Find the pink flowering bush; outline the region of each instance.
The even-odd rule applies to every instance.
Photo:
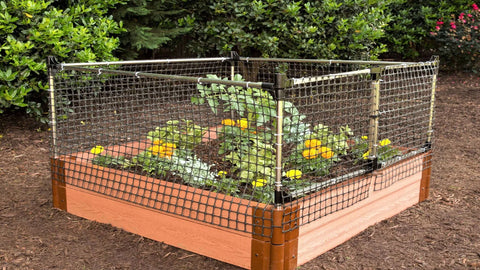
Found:
[[[480,8],[474,3],[469,11],[463,12],[458,15],[452,15],[449,21],[441,19],[437,22],[434,30],[431,34],[439,45],[436,52],[453,68],[468,69],[475,71],[480,71],[480,66],[479,62],[480,58]]]

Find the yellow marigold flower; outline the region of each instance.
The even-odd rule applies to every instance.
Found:
[[[386,139],[384,139],[379,142],[380,146],[385,146],[390,144],[391,142],[388,138]]]
[[[154,140],[153,143],[155,145],[159,145],[163,144],[163,141],[161,140]]]
[[[361,136],[361,139],[364,140],[368,140],[368,136]]]
[[[231,119],[223,119],[221,123],[223,124],[221,125],[230,126],[235,126],[235,121]]]
[[[157,145],[155,145],[149,148],[147,149],[152,152],[153,155],[159,155],[159,153],[161,153],[165,152],[165,147],[163,146]]]
[[[304,142],[306,148],[317,148],[321,146],[321,141],[317,139],[308,139],[310,140],[306,140],[305,143]]]
[[[320,152],[322,157],[326,159],[329,159],[333,157],[334,155],[334,153],[330,148],[326,147],[321,147],[319,151]]]
[[[264,179],[257,179],[253,181],[252,182],[252,186],[257,187],[262,187],[268,182]]]
[[[165,143],[161,145],[165,148],[165,152],[173,152],[175,148],[176,149],[177,148],[176,144],[172,143]]]
[[[243,119],[237,120],[237,126],[238,126],[243,130],[248,128],[248,120],[245,118],[241,118]]]
[[[298,179],[302,177],[302,172],[299,170],[290,170],[286,172],[286,177],[290,178],[291,179]]]
[[[369,151],[365,152],[363,155],[363,159],[368,159],[369,155],[370,155]]]
[[[216,174],[221,177],[228,175],[227,174],[227,172],[225,171],[220,171]]]
[[[100,145],[98,145],[94,147],[90,150],[90,153],[95,154],[99,154],[103,152],[104,151],[104,147]]]
[[[306,159],[313,159],[318,157],[318,152],[316,148],[309,148],[311,149],[307,149],[302,152],[302,156]]]

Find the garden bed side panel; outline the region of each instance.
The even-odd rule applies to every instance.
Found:
[[[66,184],[66,194],[67,212],[91,220],[111,225],[133,233],[196,253],[245,268],[250,268],[252,235],[196,221],[129,203],[72,186]]]
[[[253,209],[266,207],[262,204],[236,198],[222,198],[228,195],[216,193],[162,180],[105,167],[94,165],[88,162],[84,155],[76,155],[54,161],[58,165],[63,163],[63,168],[56,168],[58,175],[63,177],[65,193],[65,210],[70,213],[84,218],[108,224],[142,236],[222,261],[246,268],[250,268],[251,261],[252,237],[251,229]],[[164,191],[162,197],[151,190]],[[183,216],[195,218],[203,221],[191,219]]]
[[[385,189],[374,191],[374,186],[372,184],[369,197],[347,208],[328,215],[310,223],[300,226],[298,248],[298,265],[301,265],[309,261],[331,249],[343,243],[372,225],[395,215],[419,202],[422,177],[422,170],[417,170],[419,171],[393,184]],[[420,154],[412,158],[394,165],[389,170],[393,169],[398,166],[405,166],[406,162],[412,166],[421,166],[423,161],[424,154]],[[373,180],[384,177],[384,172],[380,171],[373,174]]]

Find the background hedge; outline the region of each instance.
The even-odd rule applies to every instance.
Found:
[[[233,49],[243,56],[310,58],[372,59],[385,58],[416,60],[428,59],[432,54],[440,54],[442,64],[459,69],[468,68],[475,71],[475,65],[461,65],[467,60],[471,63],[476,63],[478,58],[479,31],[473,21],[462,24],[461,12],[472,13],[473,2],[464,0],[429,0],[425,1],[407,0],[324,0],[320,1],[254,0],[87,0],[0,0],[0,112],[21,110],[45,122],[47,78],[45,61],[48,55],[53,55],[63,62],[109,61],[117,59],[138,59],[228,55]],[[463,27],[456,29],[445,27],[438,30],[438,22],[448,22],[454,20]]]

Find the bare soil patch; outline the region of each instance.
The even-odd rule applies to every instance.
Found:
[[[410,208],[396,216],[369,228],[349,241],[304,265],[299,269],[480,269],[480,102],[480,77],[467,74],[441,74],[439,78],[436,103],[435,146],[431,193],[427,201]],[[86,220],[52,208],[49,157],[49,135],[48,128],[20,115],[1,115],[0,129],[0,269],[239,269],[230,265],[135,235],[110,226]]]

